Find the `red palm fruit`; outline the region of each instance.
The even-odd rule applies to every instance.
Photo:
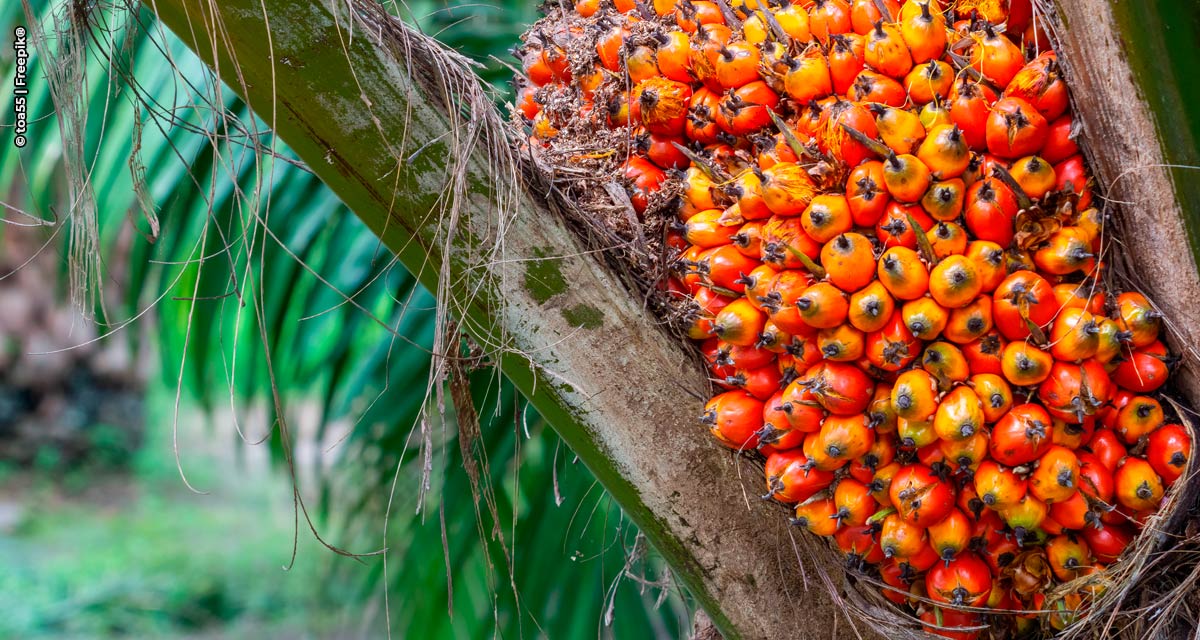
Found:
[[[807,50],[803,55],[790,59],[789,70],[783,75],[783,87],[788,96],[798,103],[803,104],[826,97],[833,92],[833,83],[828,59],[818,48]]]
[[[933,227],[934,222],[920,205],[908,205],[893,201],[886,206],[884,217],[876,223],[876,236],[883,248],[888,248],[900,246],[910,249],[917,249],[917,237],[909,218],[927,232]]]
[[[1146,396],[1136,396],[1118,411],[1114,431],[1128,444],[1132,445],[1137,443],[1140,438],[1149,434],[1161,425],[1165,420],[1163,409],[1160,403],[1153,398]]]
[[[977,39],[971,49],[969,57],[971,68],[981,73],[988,82],[997,87],[1007,87],[1025,64],[1025,59],[1021,50],[1002,34],[997,32],[991,25],[985,23],[983,36]]]
[[[970,368],[973,374],[987,373],[1001,375],[1002,371],[1002,355],[1006,342],[994,328],[979,339],[965,345],[962,350]]]
[[[850,297],[848,316],[848,322],[858,330],[869,333],[881,330],[891,318],[895,310],[895,302],[886,288],[878,280],[873,280],[859,289]]]
[[[838,547],[854,564],[867,564],[874,565],[886,560],[883,552],[874,538],[873,527],[857,525],[842,525],[833,536]]]
[[[1169,374],[1167,362],[1169,355],[1164,345],[1159,340],[1126,354],[1126,359],[1117,365],[1111,373],[1112,381],[1126,389],[1136,393],[1149,393],[1164,385]]]
[[[809,10],[809,24],[811,35],[823,44],[827,45],[831,35],[848,33],[851,31],[850,6],[842,0],[814,0],[813,6]]]
[[[836,519],[841,527],[860,527],[866,524],[869,517],[874,514],[878,507],[866,484],[852,478],[845,478],[839,482],[834,491],[833,497],[836,508]]]
[[[942,440],[939,444],[943,456],[955,471],[961,471],[974,472],[987,456],[988,442],[987,435],[981,431],[966,439],[957,441]]]
[[[1006,535],[995,542],[983,548],[982,552],[985,560],[992,571],[999,575],[1007,568],[1012,567],[1021,551],[1021,547],[1012,535]],[[997,526],[1004,528],[1004,521],[998,519]]]
[[[1093,314],[1086,310],[1074,307],[1066,307],[1059,313],[1052,326],[1050,334],[1050,347],[1052,355],[1059,360],[1071,362],[1087,359],[1094,356],[1099,347],[1099,323]]]
[[[1073,449],[1079,449],[1085,443],[1091,440],[1095,431],[1096,421],[1094,417],[1089,416],[1084,418],[1081,423],[1068,422],[1055,418],[1052,433],[1052,442]]]
[[[853,222],[846,198],[840,194],[823,194],[815,197],[801,215],[801,223],[806,233],[817,242],[822,243],[829,242],[839,235],[849,232],[853,227]]]
[[[937,180],[945,180],[955,178],[964,173],[970,161],[971,154],[962,131],[954,124],[944,124],[932,128],[919,147],[916,155],[929,169],[933,178]]]
[[[1047,120],[1023,99],[1008,97],[996,101],[987,122],[986,135],[988,150],[999,158],[1012,159],[1035,154],[1040,150],[1045,138],[1048,128]]]
[[[802,254],[814,260],[819,256],[821,245],[813,240],[805,233],[799,218],[789,217],[773,216],[763,225],[760,245],[762,261],[778,269],[790,270],[803,269],[804,264],[797,254]]]
[[[997,100],[997,96],[991,88],[979,83],[966,74],[962,74],[952,88],[950,96],[950,117],[954,124],[961,130],[969,148],[976,151],[984,151],[987,147],[986,135],[987,129],[987,122],[992,104]]]
[[[883,163],[884,184],[890,196],[895,200],[902,203],[916,203],[921,200],[928,188],[931,178],[929,168],[916,156],[906,154],[889,156]]]
[[[1030,386],[1041,383],[1049,377],[1055,362],[1051,355],[1026,341],[1013,341],[1006,346],[1002,355],[1002,371],[1005,378],[1012,384],[1016,386]]]
[[[968,382],[981,401],[984,420],[988,423],[992,423],[1002,418],[1012,406],[1013,398],[1011,389],[1007,382],[999,375],[990,373],[973,374]]]
[[[936,379],[927,372],[921,369],[911,369],[901,374],[894,383],[891,394],[891,399],[898,417],[908,420],[927,420],[932,418],[938,406],[938,392]]]
[[[901,447],[909,450],[920,449],[930,446],[938,441],[937,434],[933,427],[932,419],[920,420],[911,420],[897,417],[897,435]]]
[[[887,11],[886,17],[880,10],[880,5],[873,0],[851,0],[850,9],[851,27],[854,34],[865,35],[871,31],[876,23],[881,20],[892,21],[899,13],[901,3],[896,0],[887,0],[882,4]]]
[[[929,291],[933,299],[941,306],[948,309],[956,309],[967,305],[977,297],[982,290],[982,283],[973,261],[962,255],[950,255],[938,262],[930,272]]]
[[[683,137],[667,136],[651,133],[638,139],[638,146],[654,164],[664,169],[685,169],[689,164],[690,160],[679,149],[686,141]]]
[[[1114,431],[1107,429],[1100,429],[1095,432],[1090,442],[1085,446],[1094,453],[1099,463],[1110,472],[1116,469],[1118,461],[1127,455],[1127,450],[1121,442],[1119,437]]]
[[[956,178],[948,180],[933,182],[922,199],[921,206],[933,219],[941,221],[949,221],[956,220],[963,210],[965,191],[965,186],[961,179]]]
[[[942,57],[947,43],[946,22],[939,5],[931,0],[924,2],[905,2],[899,16],[899,31],[910,52],[914,63],[919,64],[936,60]]]
[[[1065,500],[1050,505],[1049,512],[1049,517],[1062,525],[1065,529],[1076,530],[1081,529],[1098,519],[1097,515],[1093,513],[1086,497],[1077,490]]]
[[[906,247],[895,246],[887,249],[879,259],[877,270],[878,279],[893,296],[900,300],[914,300],[923,296],[929,289],[929,273],[916,251]]]
[[[1053,165],[1058,164],[1074,155],[1079,154],[1079,148],[1071,136],[1073,124],[1073,118],[1072,114],[1066,114],[1050,122],[1046,140],[1040,153],[1042,158]]]
[[[895,108],[880,104],[872,104],[868,107],[875,116],[875,122],[879,136],[883,142],[894,154],[908,154],[913,152],[925,137],[926,131],[916,114],[902,108]]]
[[[742,391],[729,391],[715,396],[707,402],[701,421],[721,443],[733,449],[752,449],[758,446],[757,433],[762,427],[763,402]]]
[[[736,369],[734,375],[725,380],[725,384],[731,387],[741,389],[761,400],[765,401],[782,388],[782,376],[779,368],[773,364],[753,369]]]
[[[910,571],[917,573],[923,573],[940,561],[937,553],[927,542],[917,554],[904,560],[904,564],[908,565]]]
[[[864,41],[861,36],[853,34],[838,34],[832,36],[827,58],[833,93],[840,95],[846,94],[849,90],[857,76],[864,69]]]
[[[701,87],[694,92],[689,102],[689,108],[684,132],[686,139],[704,144],[711,144],[717,142],[721,130],[714,118],[720,106],[721,96],[706,87]]]
[[[951,485],[937,476],[931,468],[921,464],[907,465],[900,469],[893,478],[889,491],[891,503],[901,517],[907,522],[918,527],[925,528],[945,517],[954,506],[955,492]]]
[[[724,24],[724,19],[719,7],[715,3],[704,0],[695,0],[691,2],[681,2],[676,5],[675,13],[676,23],[684,32],[698,34],[704,42],[708,40],[710,33],[717,32],[722,42],[727,42],[731,36],[730,28]]]
[[[955,344],[967,345],[985,336],[993,328],[992,311],[992,298],[985,293],[976,297],[973,301],[962,307],[951,310],[944,332],[944,337]]]
[[[801,446],[805,435],[804,432],[791,428],[790,421],[790,415],[793,409],[792,405],[783,401],[783,390],[779,390],[765,401],[763,415],[763,426],[758,433],[759,441],[759,447],[765,454],[797,448]]]
[[[848,314],[849,308],[845,293],[829,282],[820,282],[808,287],[796,302],[802,320],[810,326],[818,329],[835,327],[844,323]]]
[[[1113,524],[1102,528],[1086,527],[1080,533],[1095,558],[1100,562],[1109,563],[1116,561],[1123,551],[1133,539],[1134,535],[1127,525]]]
[[[1070,364],[1059,361],[1054,363],[1048,376],[1039,388],[1039,396],[1052,416],[1067,423],[1079,424],[1093,415],[1112,398],[1114,387],[1103,367],[1094,361],[1089,360],[1079,364]]]
[[[931,233],[927,236],[930,242],[935,258],[939,260],[946,258],[952,255],[962,255],[966,253],[968,238],[964,229],[955,222],[939,221],[933,228]]]
[[[755,345],[736,345],[718,340],[715,358],[718,363],[728,364],[740,369],[753,369],[770,365],[775,361],[775,354]]]
[[[1079,227],[1070,226],[1058,229],[1049,239],[1048,244],[1034,252],[1034,262],[1041,271],[1054,275],[1066,275],[1080,271],[1091,274],[1096,264],[1095,255],[1091,250],[1091,238],[1086,231]]]
[[[949,111],[943,108],[939,108],[938,102],[947,98],[954,81],[954,75],[953,68],[948,64],[939,60],[931,60],[913,67],[903,80],[903,85],[913,102],[918,105],[923,105],[921,122],[925,122],[927,114],[925,107],[936,109],[944,118],[936,124],[950,124]],[[931,129],[930,123],[925,128]]]
[[[784,388],[782,399],[790,409],[786,413],[789,425],[791,429],[805,433],[814,433],[819,431],[825,416],[825,412],[818,402],[817,398],[801,380],[794,380]]]
[[[724,213],[721,209],[709,209],[698,212],[690,217],[684,225],[684,237],[690,244],[705,248],[709,248],[729,244],[732,238],[740,229],[736,226],[728,226],[721,223]]]
[[[758,261],[741,253],[736,246],[729,244],[709,249],[701,258],[699,267],[703,279],[709,284],[739,293],[744,292],[743,276],[752,271],[759,265]]]
[[[762,182],[762,193],[764,202],[773,213],[783,216],[793,216],[801,214],[807,207],[816,194],[816,187],[805,169],[798,164],[789,162],[777,164],[769,169],[763,171]]]
[[[869,161],[854,167],[847,180],[846,200],[855,226],[864,227],[874,226],[883,216],[885,208],[890,199],[883,185],[883,170],[882,163],[878,161]]]
[[[973,553],[963,553],[948,562],[936,564],[929,570],[926,581],[929,597],[933,600],[959,606],[979,606],[985,603],[992,590],[992,577],[989,565]]]
[[[784,270],[772,275],[773,269],[769,264],[751,271],[749,276],[743,280],[746,290],[747,300],[752,298],[767,315],[770,322],[780,329],[790,334],[806,335],[812,332],[811,328],[800,317],[796,302],[812,282],[811,278],[807,273],[797,270]]]
[[[881,383],[876,386],[868,406],[867,413],[873,427],[878,434],[891,434],[896,432],[898,419],[890,400],[891,390],[891,384]],[[894,443],[893,439],[883,439],[890,443]],[[886,461],[879,464],[887,464]]]
[[[920,341],[915,338],[904,323],[901,312],[895,310],[882,328],[867,335],[866,342],[866,355],[871,364],[883,371],[899,371],[916,359],[920,352]]]
[[[854,416],[865,411],[872,397],[875,382],[861,369],[851,364],[834,362],[821,362],[813,367],[801,378],[820,404],[833,415]]]
[[[990,179],[983,179],[967,187],[964,215],[967,228],[977,239],[991,242],[1003,247],[1010,245],[1014,237],[1013,225],[1018,209],[1017,202],[1011,190],[1000,182]]]
[[[813,132],[820,150],[850,167],[856,166],[865,160],[872,159],[875,154],[862,142],[855,139],[847,130],[854,130],[868,138],[874,138],[877,134],[877,127],[870,111],[862,105],[838,99],[829,105],[827,118],[820,122],[817,130]]]
[[[1041,276],[1029,270],[1019,270],[1008,276],[997,288],[994,294],[993,317],[996,326],[1004,337],[1009,340],[1023,340],[1031,334],[1029,322],[1041,328],[1051,322],[1058,310],[1051,285]]]
[[[903,78],[913,68],[913,60],[908,47],[898,28],[890,25],[885,25],[881,19],[869,33],[865,34],[864,61],[873,69],[893,78]]]
[[[1030,62],[1015,75],[1005,88],[1004,95],[1021,98],[1027,101],[1048,120],[1053,120],[1064,114],[1069,106],[1069,98],[1067,86],[1058,70],[1055,52],[1046,51]]]
[[[658,167],[648,160],[639,156],[631,156],[624,165],[623,175],[630,182],[629,197],[636,211],[640,214],[644,212],[652,195],[658,191],[661,185],[666,179],[666,174]]]
[[[815,499],[796,505],[795,516],[791,521],[793,525],[801,527],[816,535],[830,536],[837,532],[837,521],[833,517],[836,512],[836,508],[831,498]]]
[[[756,342],[766,320],[766,315],[752,305],[744,298],[740,298],[728,304],[717,314],[713,324],[713,332],[723,340],[731,344],[743,346],[751,346]]]
[[[958,383],[966,382],[970,375],[970,371],[965,357],[957,347],[944,341],[938,341],[927,345],[922,355],[921,367],[935,378],[940,389],[948,389]]]
[[[751,82],[759,80],[758,72],[761,56],[759,49],[750,43],[733,41],[721,48],[714,64],[714,73],[719,84],[726,89],[735,89]]]
[[[721,129],[734,136],[746,136],[756,132],[771,123],[770,114],[778,104],[778,94],[763,81],[755,81],[729,91],[720,101],[714,120]]]
[[[902,563],[895,559],[885,559],[879,566],[881,581],[887,586],[882,589],[882,595],[894,603],[902,605],[908,601],[908,595],[915,574]]]
[[[689,337],[696,339],[704,339],[713,335],[713,322],[717,314],[732,300],[707,288],[700,288],[693,297],[694,306],[692,312],[693,320],[688,332]]]
[[[1182,474],[1187,466],[1191,451],[1191,441],[1190,436],[1186,428],[1178,424],[1165,424],[1158,428],[1149,435],[1145,455],[1147,461],[1167,486],[1171,486]]]
[[[1071,534],[1056,536],[1048,540],[1045,546],[1047,560],[1056,578],[1063,582],[1067,582],[1081,575],[1083,570],[1092,564],[1090,550],[1084,541]]]
[[[630,116],[633,121],[641,124],[650,132],[671,136],[683,135],[692,89],[686,84],[660,77],[652,77],[638,84],[631,93],[630,108]]]
[[[945,395],[939,403],[934,418],[934,428],[940,438],[946,441],[966,440],[982,432],[985,422],[980,399],[969,386],[958,386]]]
[[[1050,417],[1044,408],[1036,404],[1028,403],[1014,407],[994,425],[991,436],[990,451],[992,458],[1001,464],[1012,467],[1027,464],[1039,458],[1050,447],[1052,425]]]
[[[533,120],[541,111],[541,106],[536,99],[536,95],[538,87],[535,85],[528,85],[519,90],[517,106],[522,115],[529,120]]]
[[[800,449],[791,449],[773,453],[766,458],[765,473],[768,492],[767,496],[784,503],[792,503],[803,502],[832,484],[835,476],[832,472],[811,468],[809,460]]]
[[[1056,177],[1055,191],[1063,191],[1069,188],[1073,193],[1081,195],[1076,205],[1079,210],[1087,209],[1091,203],[1091,191],[1088,187],[1089,181],[1086,168],[1082,156],[1077,154],[1059,163],[1054,166]]]
[[[925,528],[913,524],[904,519],[899,513],[891,513],[883,519],[879,539],[880,546],[886,558],[899,560],[903,561],[917,556],[927,546]]]
[[[949,312],[931,298],[923,297],[905,303],[901,308],[901,314],[906,325],[916,338],[923,340],[933,340],[944,330],[949,318]]]
[[[1014,506],[1024,499],[1028,490],[1027,481],[1008,468],[1004,467],[992,460],[984,460],[974,474],[974,488],[980,499],[986,506],[999,510]]]
[[[895,475],[902,467],[897,460],[878,468],[868,486],[871,490],[872,496],[877,502],[886,507],[891,507],[890,490],[891,482]]]
[[[945,561],[953,560],[956,556],[967,548],[972,534],[972,523],[966,515],[958,509],[952,509],[943,519],[928,527],[928,538],[930,544],[941,559]]]
[[[1143,511],[1157,509],[1164,495],[1164,487],[1163,482],[1149,462],[1144,459],[1136,457],[1126,457],[1118,466],[1114,474],[1116,500],[1122,506],[1135,511]]]
[[[1051,445],[1039,459],[1036,468],[1029,478],[1029,491],[1035,497],[1048,504],[1065,501],[1077,491],[1079,484],[1079,462],[1074,452],[1069,448],[1059,445]]]
[[[1119,323],[1123,330],[1130,332],[1130,342],[1135,347],[1145,347],[1155,342],[1158,338],[1161,326],[1161,315],[1143,294],[1135,292],[1124,292],[1117,296]]]
[[[855,102],[862,103],[877,103],[898,108],[903,106],[907,101],[907,94],[902,86],[898,81],[887,76],[865,68],[856,78],[847,97]]]

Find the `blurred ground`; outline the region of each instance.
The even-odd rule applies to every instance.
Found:
[[[350,605],[353,589],[327,583],[330,562],[348,562],[320,546],[301,522],[298,556],[290,572],[283,569],[290,559],[293,533],[290,487],[283,473],[272,473],[264,448],[240,445],[229,421],[218,419],[206,427],[195,410],[183,412],[180,449],[189,482],[208,495],[197,495],[183,487],[171,449],[170,399],[153,399],[147,437],[128,474],[0,467],[0,638],[351,638],[376,636],[361,604]]]

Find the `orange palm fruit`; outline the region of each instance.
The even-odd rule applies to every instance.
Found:
[[[896,299],[903,300],[916,300],[928,291],[929,273],[916,251],[905,247],[892,247],[883,253],[878,262],[877,275],[879,280]]]
[[[1005,377],[1010,383],[1016,386],[1029,386],[1041,383],[1049,377],[1054,360],[1052,355],[1027,342],[1014,340],[1006,346],[1002,355],[1002,370]]]
[[[897,418],[897,436],[902,447],[911,450],[921,450],[938,442],[937,432],[933,427],[933,419],[919,420],[910,420],[903,418]]]
[[[828,44],[830,36],[834,34],[843,34],[851,31],[850,14],[850,6],[843,0],[814,0],[813,4],[809,11],[809,26],[813,37],[823,44]]]
[[[917,226],[927,233],[933,227],[934,222],[919,204],[907,204],[891,201],[885,209],[885,215],[875,226],[876,238],[885,249],[896,246],[901,246],[911,249],[918,248]]]
[[[1036,530],[1043,525],[1048,516],[1048,506],[1042,501],[1038,499],[1031,494],[1027,494],[1018,504],[997,510],[1007,525],[1013,529],[1015,538],[1019,541],[1027,541],[1036,534]]]
[[[804,264],[797,254],[802,254],[813,260],[819,256],[821,245],[814,240],[804,231],[802,223],[798,217],[772,216],[763,226],[761,231],[762,239],[760,243],[762,261],[779,269],[802,269]]]
[[[942,124],[930,130],[918,149],[917,156],[929,169],[933,178],[937,180],[946,180],[961,176],[966,170],[970,161],[971,153],[961,130],[954,124]]]
[[[866,227],[873,226],[879,221],[890,198],[884,188],[882,163],[878,161],[868,161],[859,165],[852,170],[847,180],[846,198],[855,226]]]
[[[831,283],[825,282],[820,282],[809,287],[796,302],[802,320],[812,328],[822,329],[835,327],[845,322],[849,309],[848,302],[843,292]]]
[[[1063,582],[1067,582],[1081,575],[1083,570],[1092,564],[1089,550],[1085,542],[1073,535],[1067,534],[1056,536],[1047,541],[1045,547],[1047,560],[1057,579]]]
[[[940,438],[947,441],[965,440],[972,437],[983,430],[985,422],[980,399],[969,386],[958,386],[951,390],[939,403],[934,418],[934,428]]]
[[[1003,34],[996,31],[991,24],[985,23],[983,33],[975,37],[975,43],[970,52],[969,58],[971,68],[977,71],[994,86],[1005,88],[1025,64],[1024,56],[1019,48]]]
[[[758,446],[757,432],[763,427],[763,402],[742,391],[729,391],[713,397],[706,405],[701,420],[721,444],[734,449],[752,449]]]
[[[775,18],[787,35],[798,42],[807,43],[812,39],[808,14],[803,7],[798,4],[791,4],[772,10]]]
[[[1088,274],[1096,267],[1095,255],[1091,250],[1091,239],[1085,231],[1079,227],[1070,226],[1060,228],[1051,236],[1047,245],[1034,252],[1034,262],[1041,271],[1054,275],[1065,275],[1080,271]]]
[[[892,154],[883,163],[884,184],[892,198],[903,203],[915,203],[920,201],[924,195],[930,183],[931,177],[929,168],[917,157],[909,154],[898,155]]]
[[[981,431],[970,437],[962,440],[941,440],[938,444],[946,461],[955,471],[972,474],[987,457],[988,439],[985,432]]]
[[[993,325],[992,314],[992,298],[985,294],[980,294],[975,300],[964,306],[950,311],[946,327],[943,331],[944,337],[951,342],[962,345],[968,344],[982,337],[990,331]]]
[[[838,34],[832,36],[829,51],[827,56],[832,84],[833,92],[838,95],[844,95],[849,91],[858,75],[864,68],[864,42],[861,36],[854,34]]]
[[[993,373],[979,373],[971,376],[969,383],[981,400],[985,421],[989,423],[995,422],[1004,416],[1012,406],[1013,400],[1011,388],[1001,376]]]
[[[795,507],[795,517],[790,521],[793,525],[801,527],[814,534],[822,536],[831,536],[837,531],[836,506],[832,498],[819,498],[815,496]]]
[[[994,292],[993,299],[993,319],[1001,334],[1009,340],[1023,340],[1031,334],[1030,324],[1040,327],[1044,327],[1053,320],[1058,310],[1051,285],[1041,276],[1027,269],[1014,272],[1004,279]]]
[[[992,106],[992,110],[987,120],[986,131],[987,148],[993,154],[1001,158],[1012,159],[1035,154],[1039,151],[1043,143],[1048,127],[1047,120],[1027,102],[1019,98],[1006,97],[999,100]]]
[[[904,324],[915,337],[921,340],[932,340],[942,333],[948,322],[949,312],[931,298],[923,297],[905,303],[901,308],[901,314]]]
[[[843,194],[822,194],[814,197],[807,208],[802,212],[801,223],[805,231],[811,238],[820,243],[825,243],[829,242],[839,235],[849,232],[853,227],[853,222],[846,198]]]
[[[915,557],[927,544],[925,529],[910,523],[901,517],[899,513],[891,513],[884,518],[879,536],[880,546],[886,558],[894,558],[898,560],[904,560]]]
[[[799,103],[804,104],[810,101],[820,99],[831,94],[833,90],[832,79],[828,60],[819,49],[810,49],[800,56],[792,59],[790,67],[784,76],[784,90],[788,96]]]
[[[1013,467],[1030,463],[1039,458],[1051,444],[1051,435],[1052,421],[1044,408],[1036,404],[1026,403],[1012,408],[993,426],[989,448],[992,458],[1001,464]]]
[[[954,490],[949,482],[941,478],[929,467],[922,464],[913,464],[901,468],[893,478],[889,491],[891,502],[898,515],[908,523],[921,527],[927,527],[943,519],[954,507]]]
[[[894,26],[885,25],[882,19],[875,23],[874,28],[865,35],[864,61],[873,69],[893,78],[903,78],[913,68],[913,60],[908,47],[899,29]]]
[[[973,480],[974,488],[980,499],[985,505],[997,510],[1008,508],[1017,505],[1025,498],[1028,488],[1027,481],[1008,468],[1000,465],[993,460],[986,460],[976,469]]]
[[[1115,495],[1117,502],[1122,506],[1135,511],[1144,511],[1156,509],[1160,504],[1164,494],[1164,484],[1149,462],[1141,458],[1127,457],[1118,466],[1114,473]]]
[[[961,129],[969,147],[975,151],[983,151],[987,149],[986,135],[987,123],[991,107],[997,98],[996,92],[989,87],[974,80],[968,74],[961,74],[950,91],[950,115],[952,122]]]
[[[899,418],[921,421],[930,419],[934,414],[938,406],[938,400],[937,381],[932,375],[921,369],[912,369],[903,373],[896,379],[891,392],[892,403]]]
[[[873,248],[869,238],[857,233],[842,233],[826,243],[821,252],[821,263],[827,273],[828,279],[841,290],[848,292],[856,292],[870,284],[874,279],[876,267]]]
[[[919,64],[940,59],[947,45],[946,22],[939,3],[929,0],[923,2],[910,0],[902,8],[898,17],[900,34],[910,50],[913,61]]]
[[[965,253],[968,242],[967,234],[961,226],[953,222],[941,221],[933,227],[932,233],[928,234],[928,238],[936,259],[940,260],[952,255],[960,255]]]
[[[853,32],[860,35],[865,35],[873,29],[875,24],[881,20],[892,21],[898,14],[900,10],[900,3],[896,0],[887,0],[881,4],[886,11],[886,15],[880,11],[880,5],[873,0],[851,0],[851,24]]]
[[[958,606],[979,606],[985,603],[992,590],[993,581],[990,569],[986,562],[973,553],[968,552],[959,555],[947,562],[934,564],[926,577],[926,583],[930,599]]]
[[[1037,466],[1029,480],[1029,491],[1035,497],[1048,504],[1064,501],[1077,492],[1079,485],[1079,462],[1074,452],[1065,446],[1051,445],[1039,459]]]
[[[952,509],[943,519],[930,526],[927,532],[929,543],[941,559],[945,561],[953,560],[957,555],[966,549],[970,541],[972,530],[972,524],[966,515],[958,509]]]
[[[1169,374],[1167,362],[1170,357],[1164,345],[1158,340],[1146,346],[1124,354],[1126,359],[1118,364],[1112,371],[1112,381],[1124,388],[1137,393],[1149,393],[1161,387],[1165,382]]]
[[[866,343],[867,351],[867,358],[871,365],[883,371],[900,371],[919,356],[920,341],[912,335],[904,323],[902,315],[899,311],[895,311],[881,329],[868,334]]]
[[[725,306],[716,316],[713,322],[713,333],[728,343],[743,346],[752,345],[756,342],[766,320],[766,315],[744,298],[739,298]]]
[[[733,236],[738,233],[740,227],[723,224],[724,211],[719,209],[710,209],[698,212],[689,218],[685,224],[684,231],[684,237],[690,244],[705,248],[709,248],[724,245],[730,243]]]
[[[869,333],[881,330],[891,318],[895,308],[895,302],[885,287],[878,280],[873,280],[850,296],[848,322],[857,329]]]
[[[839,482],[834,491],[833,497],[836,508],[836,519],[841,527],[865,525],[869,517],[877,511],[878,504],[871,495],[869,487],[864,483],[852,478],[845,478]]]
[[[934,104],[936,100],[948,98],[954,81],[954,72],[952,67],[947,63],[934,59],[913,67],[905,77],[903,83],[904,87],[915,104],[927,106]],[[948,110],[944,121],[938,124],[950,124]],[[922,119],[924,124],[924,109],[922,109]],[[932,128],[928,123],[926,129]]]
[[[1015,161],[1009,171],[1013,178],[1029,198],[1036,200],[1041,198],[1056,187],[1057,177],[1051,164],[1038,156],[1026,156]]]
[[[1050,334],[1050,352],[1056,359],[1069,362],[1074,362],[1094,357],[1100,345],[1099,324],[1095,317],[1089,312],[1080,308],[1068,307],[1061,311],[1053,323]]]
[[[760,79],[758,70],[761,59],[759,48],[747,42],[731,42],[720,49],[720,54],[715,61],[714,70],[717,80],[723,88],[728,89],[736,88]]]
[[[865,333],[848,324],[839,324],[838,326],[819,330],[817,336],[817,344],[824,358],[831,361],[844,362],[854,362],[863,356],[865,349]]]
[[[1135,292],[1124,292],[1117,296],[1119,323],[1124,331],[1129,331],[1129,341],[1135,347],[1144,347],[1153,343],[1158,337],[1161,325],[1161,315],[1143,294]]]
[[[878,133],[884,144],[896,154],[908,154],[917,148],[925,137],[926,132],[917,115],[904,109],[891,107],[878,103],[873,103],[868,106],[870,110],[875,116],[875,122]]]
[[[942,389],[948,389],[955,384],[965,382],[970,375],[969,367],[964,355],[956,346],[944,341],[929,343],[922,354],[921,367],[935,378]]]
[[[826,418],[818,434],[820,440],[824,445],[824,453],[834,460],[846,462],[858,459],[867,453],[874,443],[875,435],[869,424],[869,420],[864,413],[849,416],[831,415]]]
[[[930,272],[929,285],[930,296],[941,306],[950,309],[962,307],[973,301],[982,292],[982,283],[973,261],[963,255],[950,255],[938,262]]]
[[[783,216],[795,216],[803,212],[816,195],[816,187],[806,170],[797,163],[788,162],[776,164],[762,173],[762,196],[766,205],[773,213]]]
[[[655,76],[638,83],[633,90],[630,101],[630,117],[633,122],[639,123],[651,132],[666,135],[680,135],[684,132],[691,95],[690,85],[659,76]]]
[[[1133,398],[1123,407],[1118,411],[1114,431],[1128,444],[1133,445],[1163,424],[1165,420],[1164,412],[1160,403],[1153,398],[1146,396],[1138,396]]]

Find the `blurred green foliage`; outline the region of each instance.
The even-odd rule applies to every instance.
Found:
[[[392,631],[402,637],[677,637],[689,618],[685,602],[673,590],[659,603],[660,589],[639,584],[624,572],[659,582],[667,573],[617,507],[532,410],[490,368],[473,372],[471,383],[483,422],[481,442],[489,465],[482,481],[495,498],[491,508],[475,499],[463,470],[452,408],[444,420],[426,396],[434,327],[435,300],[395,263],[367,229],[264,128],[227,87],[217,95],[203,65],[143,9],[135,23],[119,10],[98,10],[91,15],[97,44],[89,52],[86,99],[90,183],[96,192],[109,284],[126,292],[123,299],[96,312],[109,329],[136,332],[161,353],[159,385],[211,408],[229,404],[267,406],[271,420],[313,419],[321,458],[335,458],[333,465],[309,464],[316,480],[303,488],[320,532],[358,553],[388,547],[386,573],[380,557],[365,558],[367,572],[349,559],[335,558],[327,578],[347,588],[353,602],[364,603],[387,587]],[[43,58],[34,52],[30,144],[22,151],[0,145],[0,198],[45,219],[69,215],[58,126],[42,72]],[[399,12],[485,64],[487,78],[501,88],[508,73],[501,61],[525,24],[536,16],[531,5],[501,7],[412,3]],[[144,191],[162,228],[158,238],[136,198],[131,160],[145,169]],[[12,122],[11,58],[1,62],[0,121]],[[283,463],[295,443],[275,432],[268,444]],[[0,7],[0,25],[24,21],[18,3]],[[184,549],[164,550],[163,564],[190,562]],[[151,417],[152,428],[170,429],[171,410]],[[145,312],[155,328],[124,322]],[[273,412],[274,389],[284,398],[282,416]],[[138,516],[150,527],[156,514]]]

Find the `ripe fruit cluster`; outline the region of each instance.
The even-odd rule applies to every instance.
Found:
[[[663,242],[675,253],[664,289],[687,306],[687,332],[698,341],[720,392],[708,402],[702,420],[723,445],[764,454],[767,497],[795,507],[794,524],[833,540],[856,566],[879,574],[887,599],[912,606],[933,631],[950,637],[977,638],[978,631],[941,629],[981,624],[980,614],[959,607],[1030,611],[1056,608],[1048,623],[1061,628],[1096,594],[1095,581],[1047,603],[1052,587],[1101,572],[1120,555],[1186,467],[1191,447],[1188,429],[1171,422],[1154,393],[1167,379],[1170,357],[1159,338],[1161,318],[1142,294],[1108,290],[1104,277],[1102,217],[1075,140],[1067,86],[1026,0],[734,0],[577,0],[575,15],[541,23],[521,52],[525,76],[517,108],[531,126],[530,148],[550,149],[563,128],[621,131],[634,141],[621,167],[632,207],[645,222],[664,211],[672,217]],[[1040,623],[1033,613],[998,623],[1027,627]],[[678,178],[677,199],[660,197],[670,178]]]

